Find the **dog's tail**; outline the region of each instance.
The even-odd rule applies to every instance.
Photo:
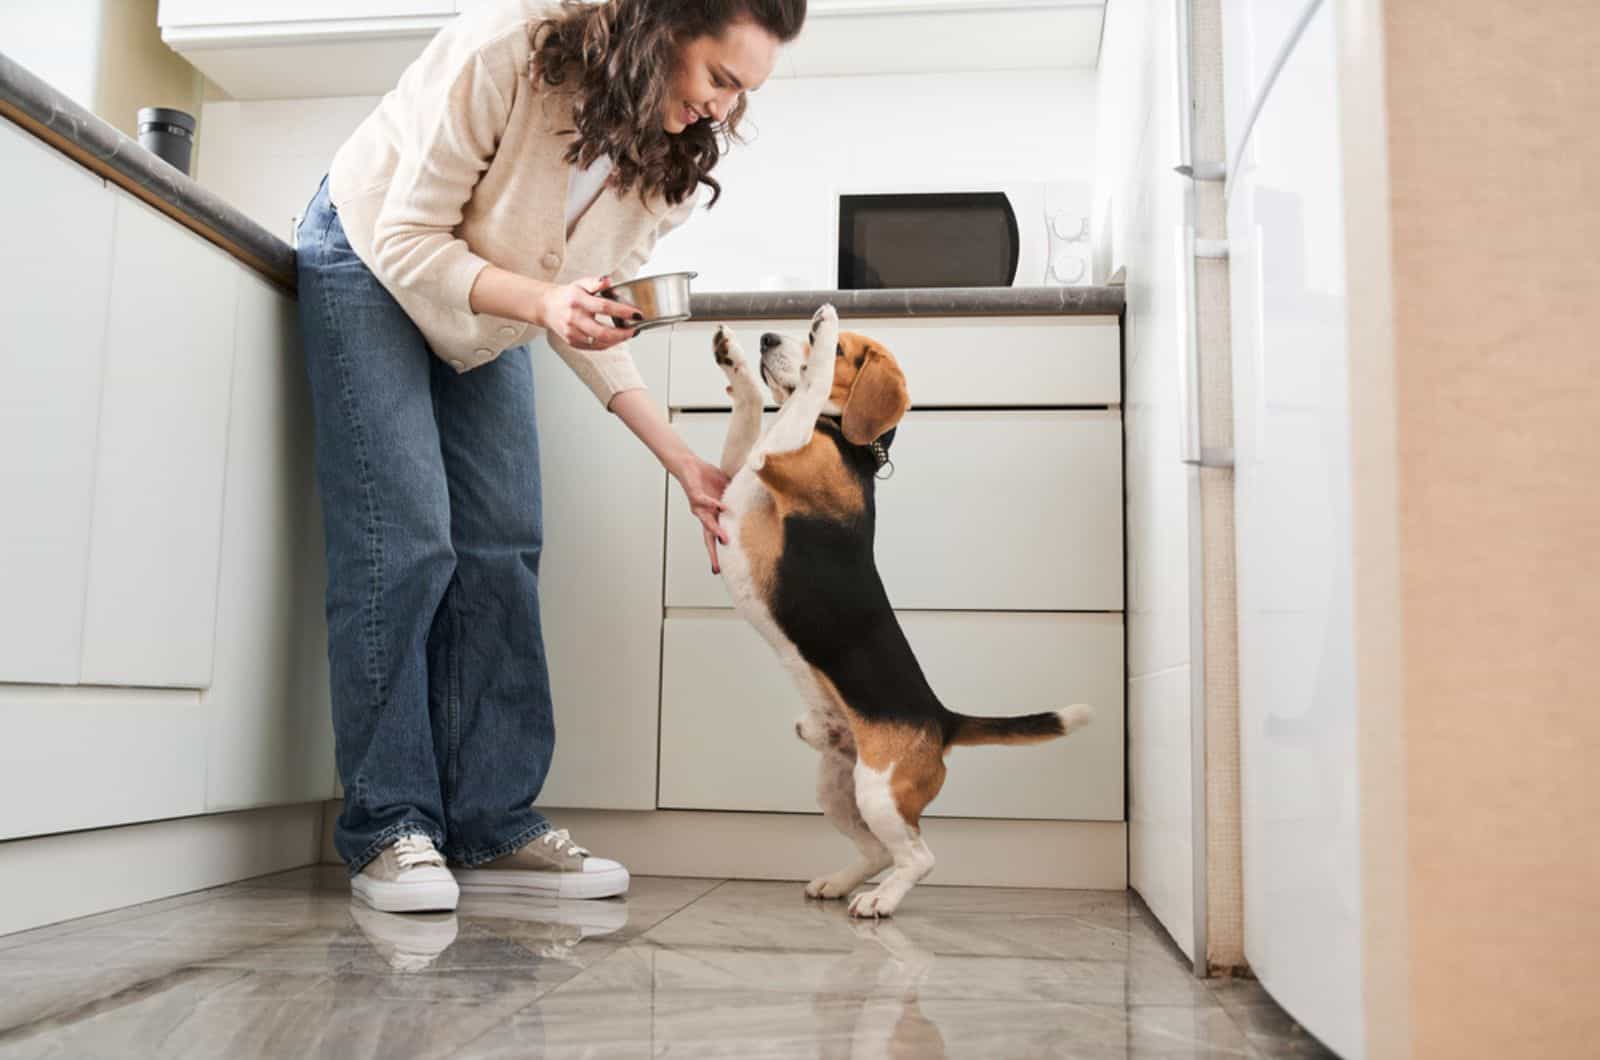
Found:
[[[1092,708],[1083,704],[1077,704],[1060,710],[1008,717],[978,717],[949,712],[946,722],[946,746],[963,745],[1032,744],[1066,735],[1088,724],[1093,714]]]

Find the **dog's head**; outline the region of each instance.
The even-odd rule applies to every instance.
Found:
[[[823,412],[840,417],[843,436],[855,445],[868,445],[897,424],[911,405],[905,376],[892,354],[880,343],[857,333],[840,331],[834,356],[832,388]],[[760,374],[780,406],[799,388],[810,347],[808,341],[770,332],[762,335]]]

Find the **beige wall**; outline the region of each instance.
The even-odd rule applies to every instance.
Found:
[[[175,107],[199,117],[203,84],[193,66],[162,43],[157,22],[158,0],[0,0],[0,46],[8,56],[132,138],[137,138],[136,113],[143,106]]]
[[[92,108],[96,114],[131,137],[137,138],[136,114],[139,108],[150,106],[172,107],[199,118],[202,99],[202,82],[193,66],[162,43],[156,19],[158,0],[105,0],[100,11],[100,61]]]
[[[1381,31],[1381,104],[1388,114],[1386,146],[1352,165],[1351,268],[1392,266],[1388,292],[1372,291],[1372,276],[1352,276],[1352,298],[1365,283],[1372,300],[1353,309],[1357,492],[1358,621],[1362,629],[1364,866],[1370,1056],[1467,1057],[1592,1055],[1600,1036],[1600,691],[1589,668],[1600,654],[1600,197],[1599,15],[1590,0],[1514,4],[1436,0],[1351,0],[1341,17],[1347,60]],[[1388,230],[1374,235],[1360,224],[1388,208]],[[1346,126],[1348,151],[1363,104],[1359,89]],[[1386,148],[1388,202],[1369,192],[1382,177]],[[1388,329],[1379,318],[1385,301],[1393,305]]]

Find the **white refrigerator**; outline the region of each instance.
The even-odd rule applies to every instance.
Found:
[[[1344,1058],[1362,1057],[1359,802],[1356,681],[1352,616],[1351,461],[1343,202],[1337,63],[1337,0],[1223,0],[1223,72],[1228,150],[1226,184],[1233,376],[1243,892],[1246,960],[1266,989],[1304,1026]]]

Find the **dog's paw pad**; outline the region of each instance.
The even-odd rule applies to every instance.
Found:
[[[725,325],[719,325],[714,334],[712,343],[715,362],[726,369],[735,368],[742,362],[742,355],[734,338],[732,330]]]
[[[813,315],[810,334],[814,340],[820,329],[829,323],[837,325],[838,321],[838,315],[832,303],[824,303]]]

